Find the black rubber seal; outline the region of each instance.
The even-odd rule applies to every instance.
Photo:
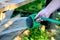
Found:
[[[32,28],[33,26],[33,19],[30,17],[29,16],[26,20],[26,23],[29,28]]]

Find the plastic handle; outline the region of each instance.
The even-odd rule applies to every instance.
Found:
[[[40,15],[39,19],[40,18],[45,21],[48,21],[54,23],[60,24],[60,21],[48,18],[42,17]]]
[[[60,24],[60,21],[57,20],[51,19],[50,18],[45,18],[45,17],[40,16],[37,18],[38,19],[38,18],[41,18],[42,20],[44,20],[44,21],[48,21],[53,23]],[[37,15],[36,13],[35,15]],[[35,19],[36,20],[36,19]]]

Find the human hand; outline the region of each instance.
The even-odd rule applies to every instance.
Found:
[[[35,16],[36,21],[41,22],[39,21],[44,21],[40,18],[37,17],[41,16],[47,18],[52,14],[48,11],[50,10],[44,9],[40,11],[36,16],[36,18]],[[36,19],[37,18],[39,19]]]

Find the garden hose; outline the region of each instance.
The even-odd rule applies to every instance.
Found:
[[[32,18],[33,22],[33,27],[31,29],[38,27],[39,27],[39,24],[41,27],[40,23],[35,21],[37,19],[34,19],[37,14],[36,13],[29,16]],[[48,21],[53,23],[60,24],[60,21],[48,18],[46,18],[41,16],[37,17],[40,18],[45,21]]]
[[[53,23],[60,24],[60,21],[49,18],[44,18],[46,17],[39,16],[39,17],[35,19],[35,20],[39,18],[40,18],[45,21],[48,21]],[[34,17],[38,14],[34,13],[36,14],[32,14],[31,16],[31,18],[32,16],[34,21]]]

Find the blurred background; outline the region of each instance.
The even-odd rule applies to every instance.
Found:
[[[18,22],[14,21],[14,22],[16,22],[16,24],[13,23],[13,21],[11,20],[11,21],[8,20],[8,21],[5,21],[5,19],[12,19],[12,18],[15,18],[15,17],[18,18],[19,17],[20,18],[20,17],[27,17],[33,14],[37,13],[43,9],[51,2],[51,0],[0,0],[0,32],[4,32],[6,30],[15,28],[16,25],[18,25],[18,27],[21,27],[19,26],[20,24],[18,24],[19,23],[19,21]],[[16,32],[9,33],[1,36],[0,36],[0,40],[60,40],[60,32],[59,32],[60,31],[60,24],[54,24],[54,23],[51,23],[46,21],[40,22],[40,25],[35,27],[37,27],[30,30],[30,29],[25,29],[20,31],[16,31]],[[50,18],[56,20],[60,21],[60,9],[57,10],[50,16]],[[50,30],[51,28],[52,30]],[[54,13],[56,13],[54,14]],[[1,26],[1,25],[3,25]],[[11,26],[11,25],[13,25]],[[17,16],[18,15],[18,16]],[[36,24],[35,24],[36,25]],[[53,28],[53,29],[52,28]],[[55,29],[55,30],[54,30]]]

